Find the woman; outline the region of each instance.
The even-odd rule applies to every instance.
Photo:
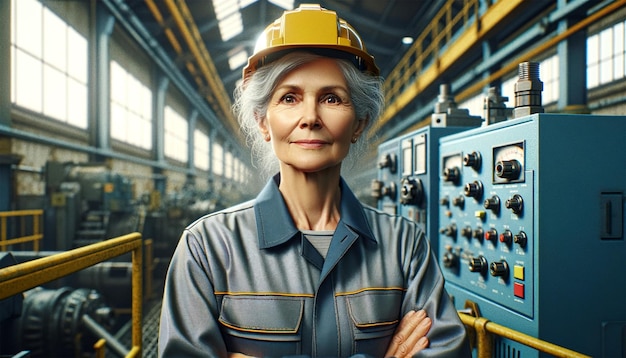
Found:
[[[360,204],[341,177],[341,164],[354,146],[360,143],[367,126],[381,114],[383,100],[377,67],[360,42],[357,33],[333,12],[309,4],[297,9],[286,13],[266,30],[266,47],[253,54],[244,72],[244,80],[236,95],[236,112],[249,138],[258,137],[272,149],[279,169],[255,200],[201,218],[185,230],[173,257],[167,275],[160,326],[159,352],[160,356],[309,356],[316,357],[361,356],[469,356],[464,328],[444,288],[444,281],[421,228],[412,221],[386,214]]]

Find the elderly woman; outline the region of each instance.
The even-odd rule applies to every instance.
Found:
[[[265,45],[252,56],[244,72],[244,80],[236,95],[235,111],[257,154],[267,147],[279,171],[267,184],[256,199],[203,217],[186,228],[173,257],[167,275],[162,309],[159,342],[159,356],[203,356],[208,357],[245,356],[375,357],[390,356],[469,356],[464,328],[444,288],[444,281],[421,228],[414,222],[378,211],[359,202],[341,176],[342,163],[354,146],[362,143],[365,130],[381,113],[383,100],[378,69],[354,30],[334,13],[316,6],[305,5],[286,13],[265,31]]]

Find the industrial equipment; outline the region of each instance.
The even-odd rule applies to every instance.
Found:
[[[58,357],[79,356],[85,353],[93,353],[93,344],[106,333],[107,329],[113,327],[116,321],[111,309],[106,305],[97,291],[85,289],[74,289],[67,287],[54,290],[49,290],[38,287],[24,293],[23,308],[19,316],[2,321],[3,333],[0,355],[13,354],[17,352],[29,352],[29,357]],[[115,342],[112,340],[107,342],[116,351]]]
[[[459,109],[449,93],[449,87],[446,83],[440,86],[440,93],[430,125],[410,133],[390,140],[380,145],[378,149],[378,171],[377,178],[372,183],[372,195],[377,201],[379,209],[394,214],[399,214],[422,224],[431,243],[432,250],[436,252],[438,246],[436,241],[438,237],[438,209],[439,197],[438,192],[439,170],[438,166],[439,150],[439,139],[444,136],[480,126],[483,121],[481,117],[470,115],[468,109]]]
[[[537,338],[595,357],[622,357],[626,351],[626,242],[624,236],[626,177],[626,116],[543,114],[537,102],[529,101],[535,110],[524,113],[522,117],[443,137],[440,141],[439,259],[446,279],[446,286],[458,309],[472,308],[475,314]],[[533,357],[537,351],[504,339],[497,342],[495,352],[503,357]]]
[[[89,244],[136,231],[141,227],[141,217],[133,200],[132,184],[128,178],[113,172],[105,165],[101,163],[63,163],[50,161],[46,163],[45,171],[46,185],[46,192],[50,200],[50,208],[46,213],[46,226],[47,230],[44,242],[44,249],[53,250],[65,250]]]

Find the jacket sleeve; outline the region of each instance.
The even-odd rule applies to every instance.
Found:
[[[432,321],[432,325],[427,335],[430,343],[429,348],[419,352],[415,357],[470,357],[471,355],[465,327],[461,321],[455,308],[444,287],[445,281],[437,262],[430,249],[430,245],[423,232],[418,228],[412,250],[407,250],[407,254],[412,251],[412,255],[406,258],[408,264],[407,291],[403,305],[403,316],[410,310],[424,309]]]
[[[190,232],[185,230],[173,255],[166,277],[161,311],[158,348],[158,357],[227,357],[226,348],[219,329],[218,318],[219,314],[217,302],[210,277],[210,273],[205,248],[201,241]]]

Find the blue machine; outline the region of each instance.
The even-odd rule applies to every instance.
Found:
[[[468,305],[479,309],[482,316],[492,321],[546,341],[595,357],[624,357],[626,350],[626,243],[624,234],[626,179],[626,117],[537,113],[440,138],[439,223],[439,258],[446,281],[446,286],[460,311]],[[539,357],[538,351],[506,339],[496,339],[494,353],[499,357]]]
[[[438,186],[440,170],[438,166],[439,150],[438,144],[441,137],[467,130],[468,127],[429,127],[424,127],[404,136],[390,140],[380,145],[378,149],[379,161],[378,179],[374,182],[373,186],[377,186],[378,198],[378,208],[388,213],[401,215],[420,223],[426,231],[427,238],[431,241],[431,250],[437,255],[438,246],[437,241],[439,236],[438,231],[439,200]]]
[[[483,121],[482,117],[470,115],[468,109],[459,109],[450,93],[448,84],[441,84],[440,92],[431,121],[431,126],[423,127],[415,131],[385,142],[378,147],[378,174],[372,185],[372,194],[377,200],[379,209],[392,214],[397,214],[413,220],[419,223],[424,227],[427,237],[430,241],[432,251],[437,255],[438,245],[438,212],[439,195],[438,190],[439,172],[439,141],[442,137],[480,126]]]

